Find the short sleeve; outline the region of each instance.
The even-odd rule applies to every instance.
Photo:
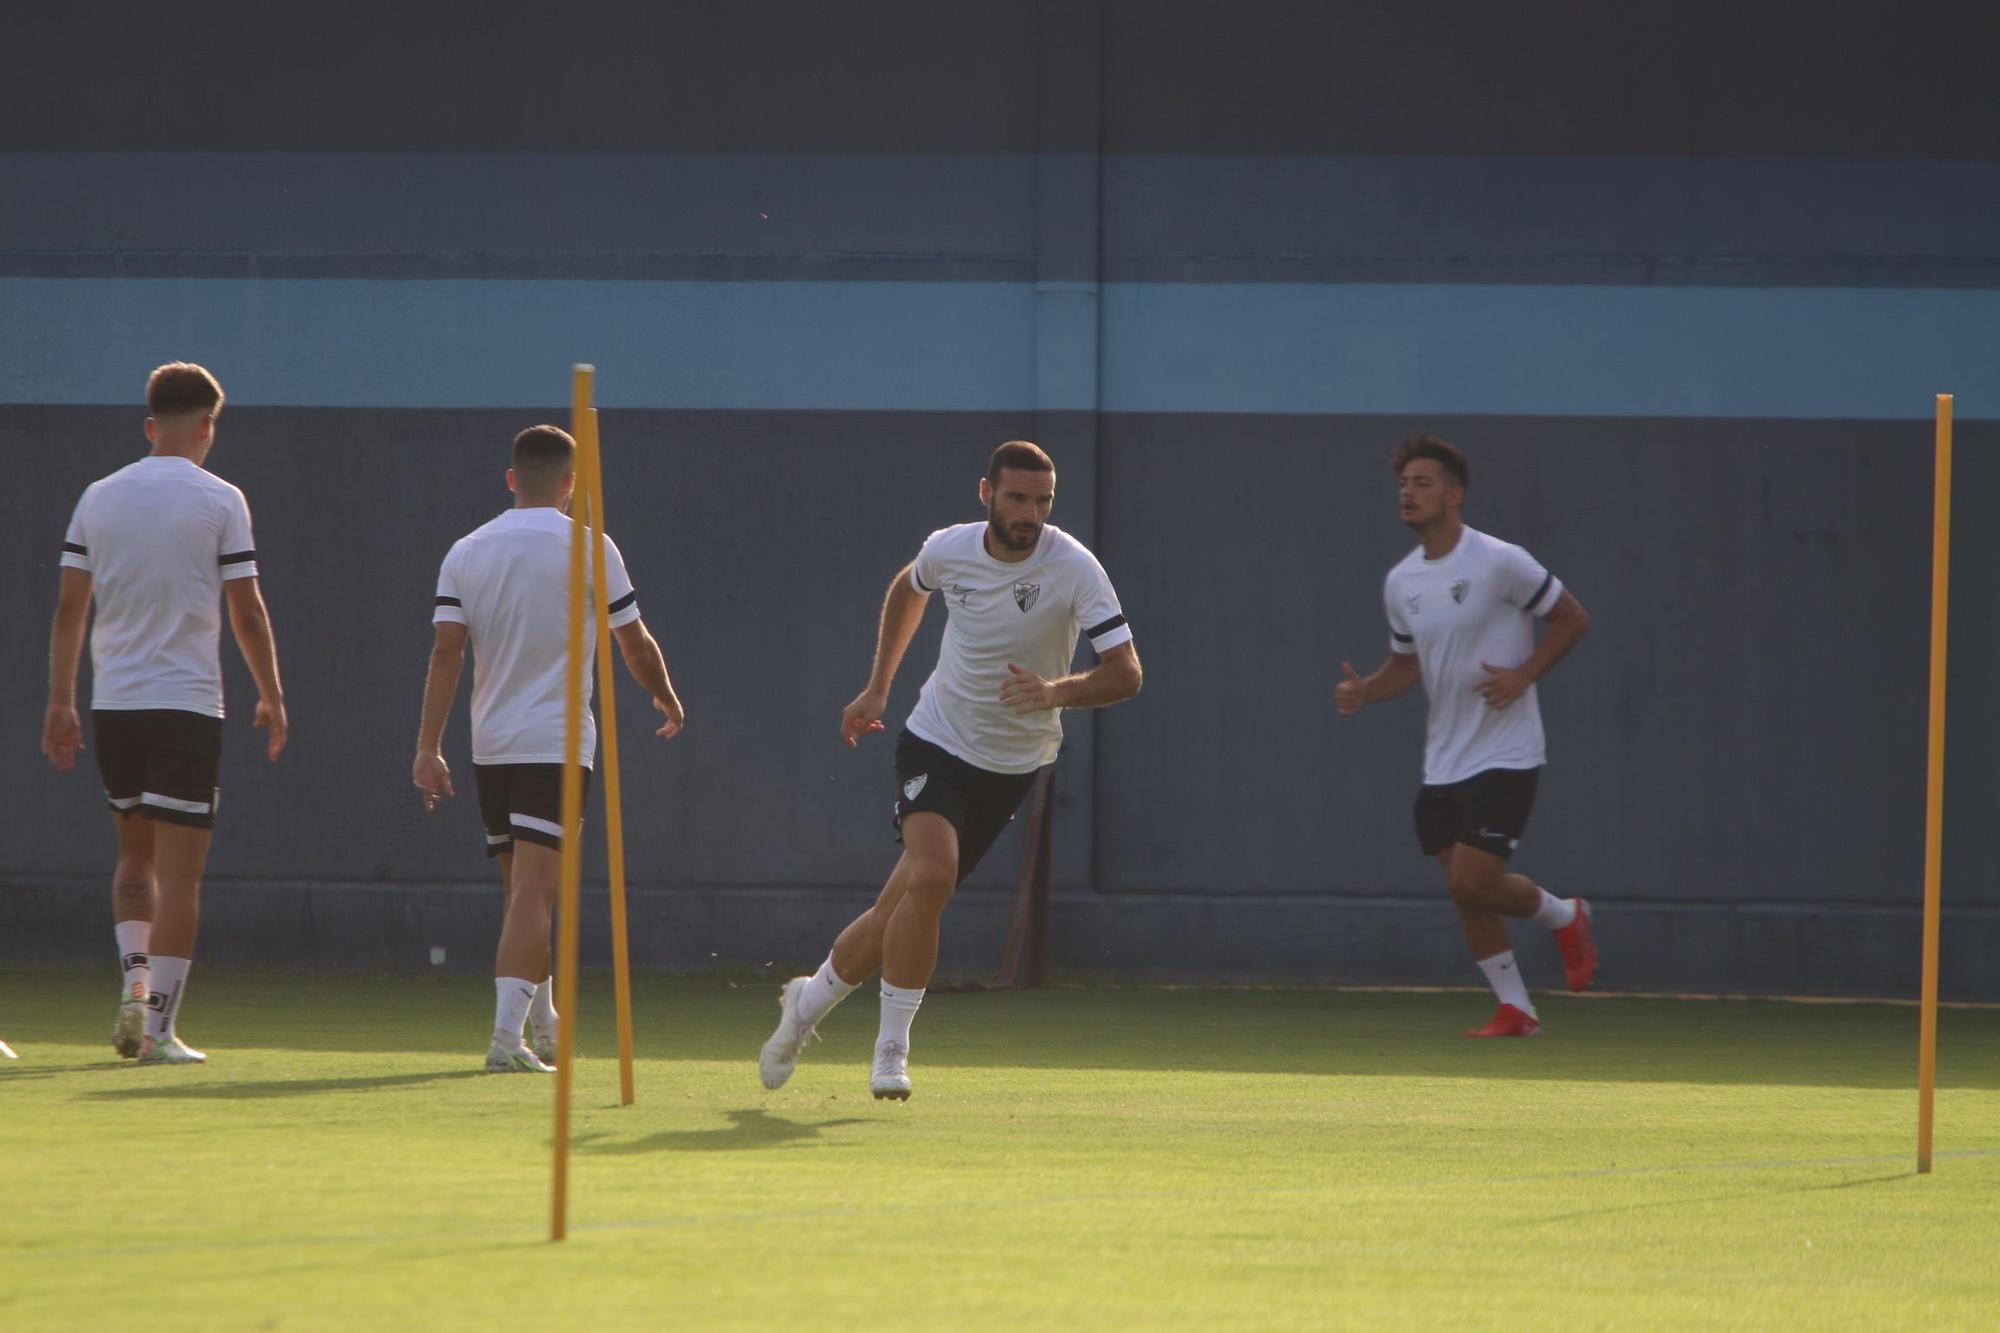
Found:
[[[73,568],[89,572],[92,568],[90,556],[87,515],[91,494],[87,488],[75,508],[63,542],[60,563],[62,567]]]
[[[1390,630],[1390,651],[1395,654],[1412,655],[1417,652],[1415,639],[1407,620],[1398,605],[1391,582],[1385,579],[1384,590],[1385,611]]]
[[[232,486],[225,496],[223,520],[218,542],[218,562],[222,579],[229,580],[258,575],[250,514],[246,499],[240,490]]]
[[[457,574],[457,567],[460,547],[455,543],[441,564],[435,601],[434,623],[448,623],[467,624]]]
[[[1077,594],[1075,615],[1079,626],[1095,652],[1100,656],[1115,647],[1132,640],[1134,636],[1109,577],[1094,556],[1087,556],[1087,566],[1083,571]]]
[[[1499,565],[1502,597],[1509,603],[1533,615],[1545,617],[1561,597],[1564,585],[1523,548],[1509,545],[1504,547]]]
[[[620,551],[615,542],[607,536],[605,540],[606,578],[610,598],[607,609],[609,626],[616,628],[637,621],[641,616],[636,595]]]
[[[942,585],[943,579],[941,552],[942,539],[949,529],[940,529],[930,534],[923,543],[911,567],[911,580],[916,590],[925,594],[933,593]]]

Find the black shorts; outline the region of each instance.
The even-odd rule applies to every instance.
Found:
[[[91,711],[97,762],[110,806],[121,818],[136,815],[197,828],[212,829],[219,796],[218,779],[222,730],[222,719],[180,709],[110,710]]]
[[[1526,829],[1533,806],[1540,770],[1488,769],[1456,784],[1420,787],[1414,810],[1417,838],[1424,854],[1433,857],[1459,842],[1507,860]]]
[[[516,839],[559,850],[562,842],[562,766],[558,764],[518,764],[474,765],[475,782],[489,857],[512,853]],[[590,789],[591,769],[582,769],[583,793],[586,800]]]
[[[958,833],[958,881],[966,880],[1011,821],[1033,783],[1037,773],[1007,774],[981,769],[904,729],[898,737],[896,756],[898,791],[895,810],[899,839],[902,819],[913,813],[935,813],[945,818]]]

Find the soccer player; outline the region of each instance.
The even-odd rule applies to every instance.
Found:
[[[412,776],[428,811],[455,792],[440,742],[470,640],[475,658],[472,710],[473,765],[488,857],[497,858],[504,892],[503,925],[495,965],[496,1020],[484,1068],[490,1072],[552,1072],[556,1024],[550,969],[551,914],[557,894],[560,864],[570,559],[573,524],[567,513],[575,482],[573,438],[553,425],[537,425],[515,437],[507,480],[516,506],[457,541],[442,562],[435,603],[435,632]],[[669,740],[680,731],[685,718],[659,646],[644,624],[621,554],[608,535],[605,541],[608,619],[625,665],[666,719],[655,734]],[[582,765],[586,793],[596,746],[596,725],[590,709],[596,636],[585,633],[583,734],[574,761]],[[523,1041],[523,1024],[533,1022],[534,1050]]]
[[[254,724],[268,731],[267,757],[274,762],[287,744],[288,723],[270,620],[260,592],[249,509],[241,490],[204,470],[225,396],[215,377],[199,365],[176,362],[156,368],[147,382],[149,455],[88,486],[76,507],[63,546],[58,604],[51,632],[50,681],[41,750],[59,772],[70,771],[83,744],[74,680],[86,635],[94,665],[91,713],[98,765],[117,829],[118,857],[113,887],[114,921],[125,978],[112,1044],[121,1056],[149,1063],[201,1063],[206,1059],[175,1032],[197,935],[200,888],[214,824],[224,705],[218,646],[221,602],[226,599],[233,635],[259,691]]]
[[[1012,440],[996,448],[978,490],[987,518],[935,531],[889,585],[881,616],[877,650],[867,687],[843,710],[839,733],[851,748],[862,735],[881,732],[893,676],[933,594],[943,597],[948,615],[938,662],[896,744],[897,824],[904,851],[874,905],[843,929],[816,975],[791,979],[781,990],[782,1019],[759,1057],[765,1087],[782,1087],[826,1012],[880,969],[880,1027],[869,1082],[875,1098],[907,1099],[912,1089],[907,1067],[911,1023],[936,967],[941,916],[957,885],[970,874],[1012,818],[1039,770],[1054,761],[1061,743],[1061,709],[1110,705],[1139,693],[1141,664],[1112,584],[1089,549],[1048,522],[1057,480],[1051,458],[1033,443]],[[1094,669],[1067,675],[1079,635],[1088,637],[1099,659]]]
[[[1440,438],[1423,433],[1401,441],[1390,456],[1403,518],[1421,544],[1390,571],[1383,587],[1392,650],[1383,665],[1365,680],[1346,662],[1335,692],[1338,715],[1350,717],[1366,705],[1399,697],[1421,681],[1430,700],[1424,773],[1414,809],[1421,852],[1440,862],[1470,949],[1500,1002],[1497,1014],[1474,1037],[1535,1036],[1541,1026],[1511,950],[1507,918],[1531,919],[1553,930],[1572,992],[1587,988],[1598,964],[1589,905],[1582,898],[1561,899],[1506,866],[1527,825],[1546,748],[1535,686],[1586,634],[1590,617],[1572,594],[1524,550],[1466,526],[1461,513],[1471,470],[1464,452]],[[1545,618],[1548,629],[1536,645],[1533,617]]]

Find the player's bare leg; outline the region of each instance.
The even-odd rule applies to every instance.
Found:
[[[150,1063],[202,1063],[206,1055],[187,1046],[177,1034],[177,1019],[184,997],[199,925],[200,893],[212,831],[157,819],[152,824],[153,861],[156,890],[151,936],[151,990],[147,1028],[140,1059]]]
[[[534,977],[526,978],[538,982],[527,1015],[527,1029],[523,1034],[542,1063],[554,1066],[557,1046],[557,1016],[553,1004],[553,981],[550,961],[546,957]],[[503,852],[496,857],[503,884],[503,927],[513,898],[513,852]]]
[[[550,1067],[525,1046],[521,1034],[539,982],[547,977],[552,918],[560,876],[560,852],[554,848],[517,840],[513,853],[501,856],[506,894],[505,915],[495,963],[496,1017],[485,1068],[493,1072],[551,1072]]]
[[[152,950],[151,933],[156,894],[152,820],[137,815],[114,814],[120,852],[113,882],[114,927],[122,968],[121,1003],[112,1041],[119,1056],[132,1059],[140,1053],[145,1033],[151,982],[150,955]]]
[[[903,895],[891,913],[882,936],[881,1014],[870,1085],[875,1098],[908,1099],[911,1087],[907,1066],[911,1024],[934,972],[938,955],[941,917],[958,884],[958,842],[956,829],[940,815],[921,811],[903,818],[905,883]]]
[[[869,977],[884,968],[885,942],[913,889],[938,902],[935,910],[922,911],[914,920],[930,919],[928,962],[922,964],[924,981],[914,988],[896,987],[885,973],[885,1005],[905,1006],[912,1015],[935,963],[937,948],[937,917],[956,883],[957,833],[947,820],[933,813],[917,812],[903,818],[904,851],[873,905],[842,929],[828,958],[814,976],[793,978],[781,991],[781,1020],[760,1055],[760,1075],[767,1089],[783,1086],[824,1015]],[[901,1018],[902,1047],[906,1064],[908,1018]],[[941,878],[944,886],[941,897],[937,887]]]
[[[1508,918],[1537,920],[1554,930],[1564,953],[1571,989],[1582,990],[1595,966],[1595,950],[1590,941],[1588,905],[1579,900],[1559,900],[1524,875],[1506,870],[1506,861],[1492,853],[1461,843],[1439,854],[1466,940],[1501,1005],[1492,1023],[1467,1035],[1536,1035],[1540,1022],[1518,969],[1506,922]],[[1572,958],[1573,944],[1579,940],[1589,950],[1588,966],[1581,974]]]

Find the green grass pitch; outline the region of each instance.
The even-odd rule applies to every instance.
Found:
[[[484,981],[195,974],[182,1028],[212,1059],[205,1068],[137,1068],[110,1055],[114,973],[0,974],[0,1032],[23,1056],[0,1070],[0,1329],[124,1329],[861,1327],[918,1328],[1992,1328],[2000,1318],[2000,1011],[1947,1010],[1941,1024],[1937,1171],[1913,1174],[1916,1011],[1908,1007],[1548,998],[1540,1040],[1470,1043],[1456,1034],[1490,1009],[1483,997],[1286,990],[1087,988],[930,998],[915,1026],[912,1102],[874,1103],[865,1088],[876,1007],[869,987],[832,1015],[789,1088],[765,1094],[753,1058],[776,1013],[774,983],[639,981],[638,1105],[619,1108],[607,982],[587,979],[569,1242],[547,1245],[551,1081],[476,1073],[491,1009]]]

